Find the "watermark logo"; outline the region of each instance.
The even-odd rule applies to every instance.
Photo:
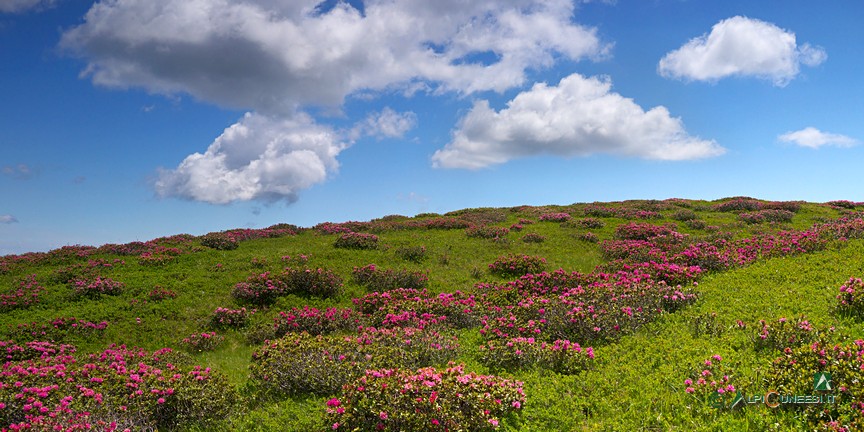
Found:
[[[824,372],[817,372],[814,376],[814,391],[832,391],[831,378],[830,373]]]
[[[774,390],[769,390],[763,395],[746,396],[743,392],[738,391],[733,395],[729,393],[725,394],[713,393],[709,396],[708,401],[710,406],[717,409],[739,409],[752,404],[763,404],[770,408],[776,408],[782,405],[834,404],[836,400],[836,395],[826,393],[833,390],[831,374],[827,372],[818,372],[814,374],[813,383],[814,391],[820,393],[816,394],[784,394]],[[727,402],[731,396],[731,402]]]

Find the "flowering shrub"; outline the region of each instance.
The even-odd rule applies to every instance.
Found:
[[[697,219],[697,215],[694,211],[687,209],[682,209],[673,213],[670,217],[673,219],[681,221],[688,221]]]
[[[218,250],[233,250],[238,248],[239,246],[237,239],[229,234],[220,232],[214,232],[203,235],[200,240],[201,245],[207,247]]]
[[[140,254],[138,262],[143,266],[162,266],[177,260],[179,256],[184,253],[181,249],[174,247],[167,247],[159,245],[160,246],[155,246]]]
[[[408,261],[412,262],[419,263],[426,259],[426,248],[423,246],[402,246],[395,249],[395,254],[402,259]]]
[[[862,279],[853,277],[840,287],[837,297],[839,303],[838,308],[842,311],[857,315],[864,315],[864,283]]]
[[[376,249],[378,246],[378,236],[371,234],[349,232],[341,235],[333,245],[338,248],[355,249]]]
[[[193,334],[185,338],[181,341],[182,345],[188,350],[194,352],[212,351],[220,345],[224,341],[225,337],[214,332],[203,332],[199,334]]]
[[[685,224],[690,228],[696,230],[706,229],[708,226],[707,222],[703,220],[697,219],[691,219],[693,220],[689,220],[685,221]]]
[[[332,271],[320,268],[312,269],[307,268],[299,269],[287,268],[280,274],[276,275],[266,272],[249,276],[246,281],[236,284],[231,294],[240,301],[257,304],[272,304],[278,297],[292,293],[301,293],[315,296],[328,297],[334,296],[341,292],[342,286],[342,279]]]
[[[422,366],[422,352],[434,348],[422,342],[416,333],[406,333],[404,329],[392,329],[389,333],[367,332],[355,337],[313,336],[307,333],[291,334],[267,344],[253,354],[251,369],[252,376],[268,388],[285,393],[310,393],[323,395],[336,393],[346,384],[361,376],[366,369],[413,367]],[[435,339],[435,346],[442,345]]]
[[[471,223],[463,219],[455,218],[435,218],[417,222],[412,222],[411,226],[428,229],[439,229],[443,230],[454,229],[464,229],[470,227]]]
[[[4,311],[8,311],[13,309],[26,308],[39,302],[39,294],[45,290],[36,280],[36,275],[30,275],[20,282],[17,290],[10,292],[0,294],[0,312]]]
[[[367,314],[375,325],[382,326],[403,325],[407,323],[416,327],[424,327],[431,324],[442,324],[453,327],[460,328],[472,326],[476,321],[475,314],[478,304],[475,296],[458,291],[451,293],[441,293],[434,297],[424,290],[408,289],[397,289],[379,293],[375,292],[358,299],[353,299],[356,309],[362,313]]]
[[[587,233],[582,233],[577,235],[576,238],[581,241],[589,242],[590,243],[595,243],[599,242],[599,238],[596,234],[589,232],[585,232]]]
[[[789,320],[784,317],[779,318],[776,324],[770,324],[764,320],[760,320],[757,332],[752,338],[757,349],[769,349],[782,350],[787,347],[795,347],[809,342],[818,336],[818,332],[814,330],[811,324],[802,316],[793,321]]]
[[[584,349],[578,344],[565,340],[556,340],[550,343],[543,342],[532,337],[516,337],[502,342],[491,340],[480,346],[480,362],[493,369],[502,369],[511,370],[538,367],[553,370],[559,373],[574,374],[585,370],[594,358],[593,348],[589,347]]]
[[[285,294],[288,290],[286,282],[281,278],[271,275],[269,271],[263,273],[250,276],[243,282],[236,284],[232,291],[232,296],[241,301],[257,304],[268,304],[274,302],[276,298]]]
[[[391,369],[368,370],[352,383],[345,386],[340,396],[327,401],[327,422],[335,430],[432,431],[465,430],[482,432],[495,430],[503,419],[511,416],[520,410],[526,401],[521,382],[512,381],[494,376],[486,376],[464,372],[464,366],[451,364],[446,369],[424,368],[414,371]]]
[[[19,324],[14,327],[10,326],[9,336],[17,342],[46,341],[44,340],[62,341],[67,339],[71,335],[87,338],[99,334],[108,327],[108,322],[104,321],[96,323],[73,317],[58,317],[46,323],[42,323],[32,322],[28,324]]]
[[[562,212],[557,213],[548,213],[542,214],[539,218],[540,221],[560,222],[564,222],[568,221],[572,218],[570,214]]]
[[[255,310],[249,311],[245,308],[238,309],[234,310],[221,307],[217,307],[211,316],[210,325],[217,328],[224,328],[228,327],[235,328],[245,327],[249,322],[249,318],[256,312]]]
[[[165,289],[158,285],[156,285],[153,290],[148,293],[148,299],[152,301],[159,301],[170,298],[172,299],[177,297],[177,293],[172,290]]]
[[[390,269],[384,270],[379,270],[373,263],[363,267],[353,267],[352,275],[356,283],[377,291],[382,291],[400,288],[420,289],[426,287],[428,280],[428,274],[424,272],[404,270],[394,270]]]
[[[125,286],[122,282],[116,281],[109,278],[103,278],[98,276],[94,279],[90,280],[73,280],[70,285],[72,286],[76,295],[92,298],[98,298],[101,294],[110,295],[117,295],[121,293]]]
[[[536,256],[522,255],[509,255],[499,257],[491,264],[489,264],[489,271],[494,274],[504,277],[511,276],[519,276],[531,273],[539,273],[545,269],[546,262],[545,258]]]
[[[582,218],[582,219],[578,220],[578,225],[582,227],[591,229],[596,228],[603,228],[606,223],[601,220],[592,217]]]
[[[780,394],[814,394],[814,372],[830,372],[830,393],[836,395],[836,403],[797,405],[796,410],[809,430],[855,431],[864,428],[864,387],[860,386],[864,379],[864,339],[833,345],[821,339],[795,348],[786,348],[781,356],[775,359],[765,377],[766,385]]]
[[[545,241],[546,239],[547,238],[537,233],[530,233],[523,235],[521,239],[523,242],[530,243],[541,243]]]
[[[506,236],[509,232],[509,228],[499,227],[479,226],[477,227],[471,227],[467,228],[465,232],[467,237],[472,238],[497,239]]]
[[[754,212],[739,214],[739,219],[749,224],[753,224],[765,222],[790,222],[794,216],[793,212],[786,210],[773,210],[769,209],[767,210],[761,210]]]
[[[151,353],[142,350],[113,345],[103,352],[87,356],[76,356],[74,347],[67,345],[55,345],[43,342],[32,342],[22,346],[0,341],[3,351],[10,352],[0,378],[0,423],[12,430],[62,430],[66,431],[89,430],[160,430],[172,428],[179,424],[209,428],[213,427],[213,422],[224,418],[233,410],[238,398],[236,392],[224,376],[212,373],[208,368],[182,366],[183,357],[167,348]]]
[[[760,210],[763,208],[763,204],[759,201],[750,198],[738,197],[713,206],[713,210],[721,212],[746,211],[751,211]]]
[[[848,200],[836,200],[834,201],[830,201],[825,204],[832,207],[840,208],[849,209],[855,209],[856,207],[856,203]]]
[[[299,293],[328,298],[336,296],[342,291],[343,283],[341,278],[331,270],[320,268],[313,269],[307,268],[297,269],[287,268],[280,276],[285,282],[289,291]]]
[[[675,224],[659,226],[648,223],[628,223],[617,226],[615,233],[616,237],[623,240],[650,240],[656,237],[665,236],[669,236],[675,233]]]
[[[736,394],[736,387],[730,377],[731,371],[722,362],[722,356],[715,354],[710,358],[701,363],[695,370],[690,377],[684,380],[685,392],[696,398],[704,407],[709,404],[709,396],[716,394],[720,395],[719,399],[722,400],[727,394],[731,396]]]
[[[274,333],[277,338],[289,333],[307,332],[311,335],[329,334],[333,332],[356,329],[361,323],[361,316],[350,309],[329,308],[324,311],[304,305],[303,309],[293,308],[287,312],[281,312],[275,320]]]

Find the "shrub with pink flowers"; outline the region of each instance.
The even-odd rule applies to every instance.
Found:
[[[598,228],[602,228],[606,225],[602,220],[591,217],[587,217],[578,220],[577,223],[580,227],[585,228],[594,229]]]
[[[348,330],[354,330],[362,324],[362,316],[350,309],[329,308],[325,310],[320,310],[306,305],[302,309],[293,308],[289,311],[281,311],[275,321],[274,328],[276,337],[280,337],[290,333],[306,332],[312,335],[319,335]]]
[[[528,243],[541,243],[545,241],[546,237],[541,235],[537,233],[528,233],[521,237],[521,241]]]
[[[449,364],[447,368],[439,369],[432,367],[415,370],[383,369],[367,371],[353,382],[345,386],[340,396],[327,401],[327,423],[333,430],[394,431],[431,431],[466,430],[482,432],[496,430],[502,422],[519,412],[527,401],[521,383],[490,375],[486,376],[465,372],[462,365]]]
[[[341,293],[343,286],[342,279],[334,272],[328,269],[320,268],[287,268],[280,276],[285,282],[290,292],[314,296],[327,298],[336,296]]]
[[[211,326],[217,328],[240,328],[248,325],[250,317],[256,312],[255,310],[247,311],[246,307],[239,309],[232,309],[220,307],[217,307],[211,316],[210,323]]]
[[[201,245],[207,247],[218,250],[233,250],[238,248],[239,246],[237,239],[228,233],[218,232],[213,232],[201,236],[200,241]]]
[[[505,237],[509,232],[509,228],[486,226],[477,226],[473,227],[470,227],[465,230],[466,236],[470,238],[497,239]]]
[[[723,401],[728,397],[727,402],[731,402],[731,397],[736,394],[737,389],[734,383],[735,381],[732,377],[733,373],[729,367],[724,363],[720,355],[715,354],[697,365],[691,375],[683,381],[684,387],[684,391],[688,394],[697,399],[699,405],[704,408],[709,408],[709,404],[715,400]],[[726,402],[724,406],[730,406]]]
[[[166,289],[158,285],[156,285],[153,290],[148,293],[148,299],[152,301],[159,301],[167,299],[172,299],[177,297],[177,293],[172,290]]]
[[[192,352],[214,351],[225,340],[224,336],[219,335],[215,332],[202,332],[193,334],[183,339],[181,343],[186,349]]]
[[[405,269],[396,270],[390,269],[383,270],[372,264],[362,267],[354,267],[352,274],[354,281],[363,286],[376,291],[384,291],[398,288],[421,289],[427,286],[428,280],[428,274],[425,272],[405,270]]]
[[[540,215],[539,220],[541,221],[560,222],[564,222],[568,221],[573,217],[569,213],[561,212],[556,213],[545,213]]]
[[[548,343],[531,337],[516,337],[511,339],[499,340],[490,340],[480,347],[479,361],[493,370],[502,369],[508,370],[527,369],[538,367],[553,370],[559,373],[568,374],[575,374],[587,369],[594,358],[593,347],[583,348],[577,343],[566,340],[556,340]]]
[[[272,303],[279,297],[286,294],[288,289],[285,281],[269,272],[265,272],[247,277],[246,281],[237,283],[232,290],[232,296],[240,301],[257,304],[268,304]]]
[[[546,259],[538,256],[520,255],[499,256],[495,261],[488,266],[490,273],[504,277],[511,276],[521,276],[530,273],[538,273],[543,271],[546,266]]]
[[[21,346],[8,342],[0,342],[2,349],[15,355],[8,355],[0,379],[0,423],[12,430],[103,430],[107,431],[171,429],[179,424],[209,428],[232,412],[238,400],[237,394],[224,376],[198,366],[189,366],[187,358],[166,348],[152,353],[137,349],[113,345],[103,352],[86,356],[76,355],[73,346],[34,342]]]
[[[91,298],[97,298],[102,295],[117,295],[121,293],[126,286],[121,282],[110,279],[97,276],[93,279],[80,279],[72,281],[70,285],[73,289],[76,295]]]
[[[20,282],[16,290],[0,294],[0,312],[29,307],[34,304],[38,303],[40,294],[46,289],[36,280],[36,275],[29,275]]]
[[[474,295],[458,291],[451,293],[429,294],[426,290],[406,289],[397,289],[389,291],[370,293],[361,298],[352,299],[358,312],[366,314],[374,325],[383,326],[403,325],[409,324],[416,327],[423,327],[433,324],[442,324],[449,327],[462,328],[473,326],[477,321],[476,317],[479,306],[477,299]]]
[[[782,350],[788,347],[796,347],[805,343],[808,343],[819,336],[819,332],[813,328],[811,323],[802,316],[796,319],[792,320],[783,317],[779,318],[776,323],[760,320],[756,329],[756,334],[751,337],[757,349],[767,349]]]
[[[835,200],[824,203],[829,206],[838,208],[847,209],[855,209],[857,204],[857,203],[847,200]]]
[[[860,316],[864,314],[864,283],[861,278],[852,277],[839,288],[839,294],[836,296],[838,301],[838,308],[840,311]]]
[[[408,261],[416,263],[420,263],[425,260],[427,255],[427,251],[425,247],[421,245],[422,246],[401,246],[395,249],[395,254],[402,259]]]
[[[430,352],[440,352],[449,358],[455,351],[446,349],[446,339],[425,333],[420,329],[400,329],[368,330],[356,336],[313,336],[306,333],[293,333],[274,341],[270,341],[252,355],[251,375],[265,387],[279,392],[288,394],[309,393],[324,395],[336,393],[345,385],[360,377],[367,369],[414,367],[428,365]]]
[[[646,241],[663,236],[669,236],[675,233],[676,228],[674,224],[662,225],[656,225],[648,223],[638,223],[632,222],[624,224],[618,226],[615,231],[615,236],[620,239],[625,240],[642,240]]]
[[[739,219],[748,224],[756,224],[766,222],[790,222],[794,216],[793,212],[786,210],[767,209],[753,212],[743,213],[739,214]]]
[[[727,201],[714,205],[713,208],[716,211],[723,212],[750,211],[760,210],[763,208],[763,204],[759,201],[751,198],[741,197],[736,197]]]
[[[101,334],[108,326],[108,322],[104,321],[97,323],[73,317],[57,317],[48,322],[35,322],[18,324],[17,326],[10,326],[9,337],[20,343],[25,342],[50,340],[55,342],[67,340],[71,336],[75,337],[88,338]]]
[[[349,249],[376,249],[378,246],[378,236],[371,234],[353,232],[349,232],[341,235],[334,244],[335,247]]]

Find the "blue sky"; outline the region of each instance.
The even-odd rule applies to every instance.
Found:
[[[123,243],[179,233],[199,234],[239,227],[265,227],[282,221],[307,226],[324,221],[365,220],[386,215],[449,211],[466,207],[530,205],[674,197],[706,199],[745,195],[766,199],[822,201],[845,199],[862,201],[859,163],[862,159],[864,87],[860,84],[864,58],[864,5],[855,0],[823,2],[686,1],[682,0],[554,1],[383,0],[342,2],[249,0],[0,0],[0,255],[45,250],[71,244]]]

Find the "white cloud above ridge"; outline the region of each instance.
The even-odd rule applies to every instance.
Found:
[[[658,73],[665,77],[691,81],[703,81],[714,82],[730,76],[750,76],[771,80],[775,86],[781,87],[786,85],[799,74],[801,65],[810,66],[819,65],[827,59],[827,53],[821,48],[806,43],[798,45],[796,41],[796,35],[771,23],[741,16],[736,16],[721,21],[714,25],[709,33],[691,40],[678,49],[667,53],[658,63]]]
[[[817,149],[825,146],[850,147],[858,144],[859,140],[840,134],[824,132],[813,127],[807,127],[797,131],[792,131],[778,136],[778,140],[782,142],[791,143],[803,147]]]
[[[434,167],[476,169],[506,162],[518,158],[544,154],[568,157],[604,154],[660,160],[688,160],[719,156],[726,150],[713,141],[690,136],[679,118],[673,118],[665,107],[659,106],[646,111],[632,100],[611,91],[611,82],[608,78],[584,77],[578,74],[571,74],[554,87],[540,82],[507,102],[507,107],[497,112],[484,100],[476,102],[471,110],[461,119],[450,143],[433,154],[432,161]]]
[[[227,204],[231,202],[255,200],[269,202],[282,201],[291,202],[296,201],[298,192],[323,181],[331,174],[337,171],[339,166],[336,156],[350,145],[329,127],[317,124],[307,114],[299,113],[290,118],[274,117],[248,112],[244,117],[224,131],[208,148],[205,153],[195,153],[188,156],[173,170],[162,169],[153,185],[158,196],[165,197],[175,197],[214,204]]]
[[[308,106],[339,107],[347,97],[374,97],[382,92],[400,92],[409,96],[415,92],[469,94],[485,91],[501,92],[525,84],[527,70],[550,67],[558,57],[573,60],[605,58],[611,48],[591,28],[571,22],[576,5],[572,0],[437,1],[415,0],[365,0],[362,12],[341,1],[330,10],[317,10],[320,0],[277,2],[270,0],[124,0],[96,2],[87,14],[84,23],[62,34],[60,48],[88,62],[81,75],[98,85],[116,88],[140,87],[154,93],[170,95],[186,93],[204,102],[252,111],[228,129],[202,153],[192,153],[174,169],[162,169],[153,185],[158,195],[221,204],[242,200],[295,201],[299,191],[321,182],[338,169],[337,155],[359,137],[400,138],[417,123],[416,115],[385,109],[368,117],[342,134],[300,112]],[[304,137],[314,135],[307,146],[286,137]]]

